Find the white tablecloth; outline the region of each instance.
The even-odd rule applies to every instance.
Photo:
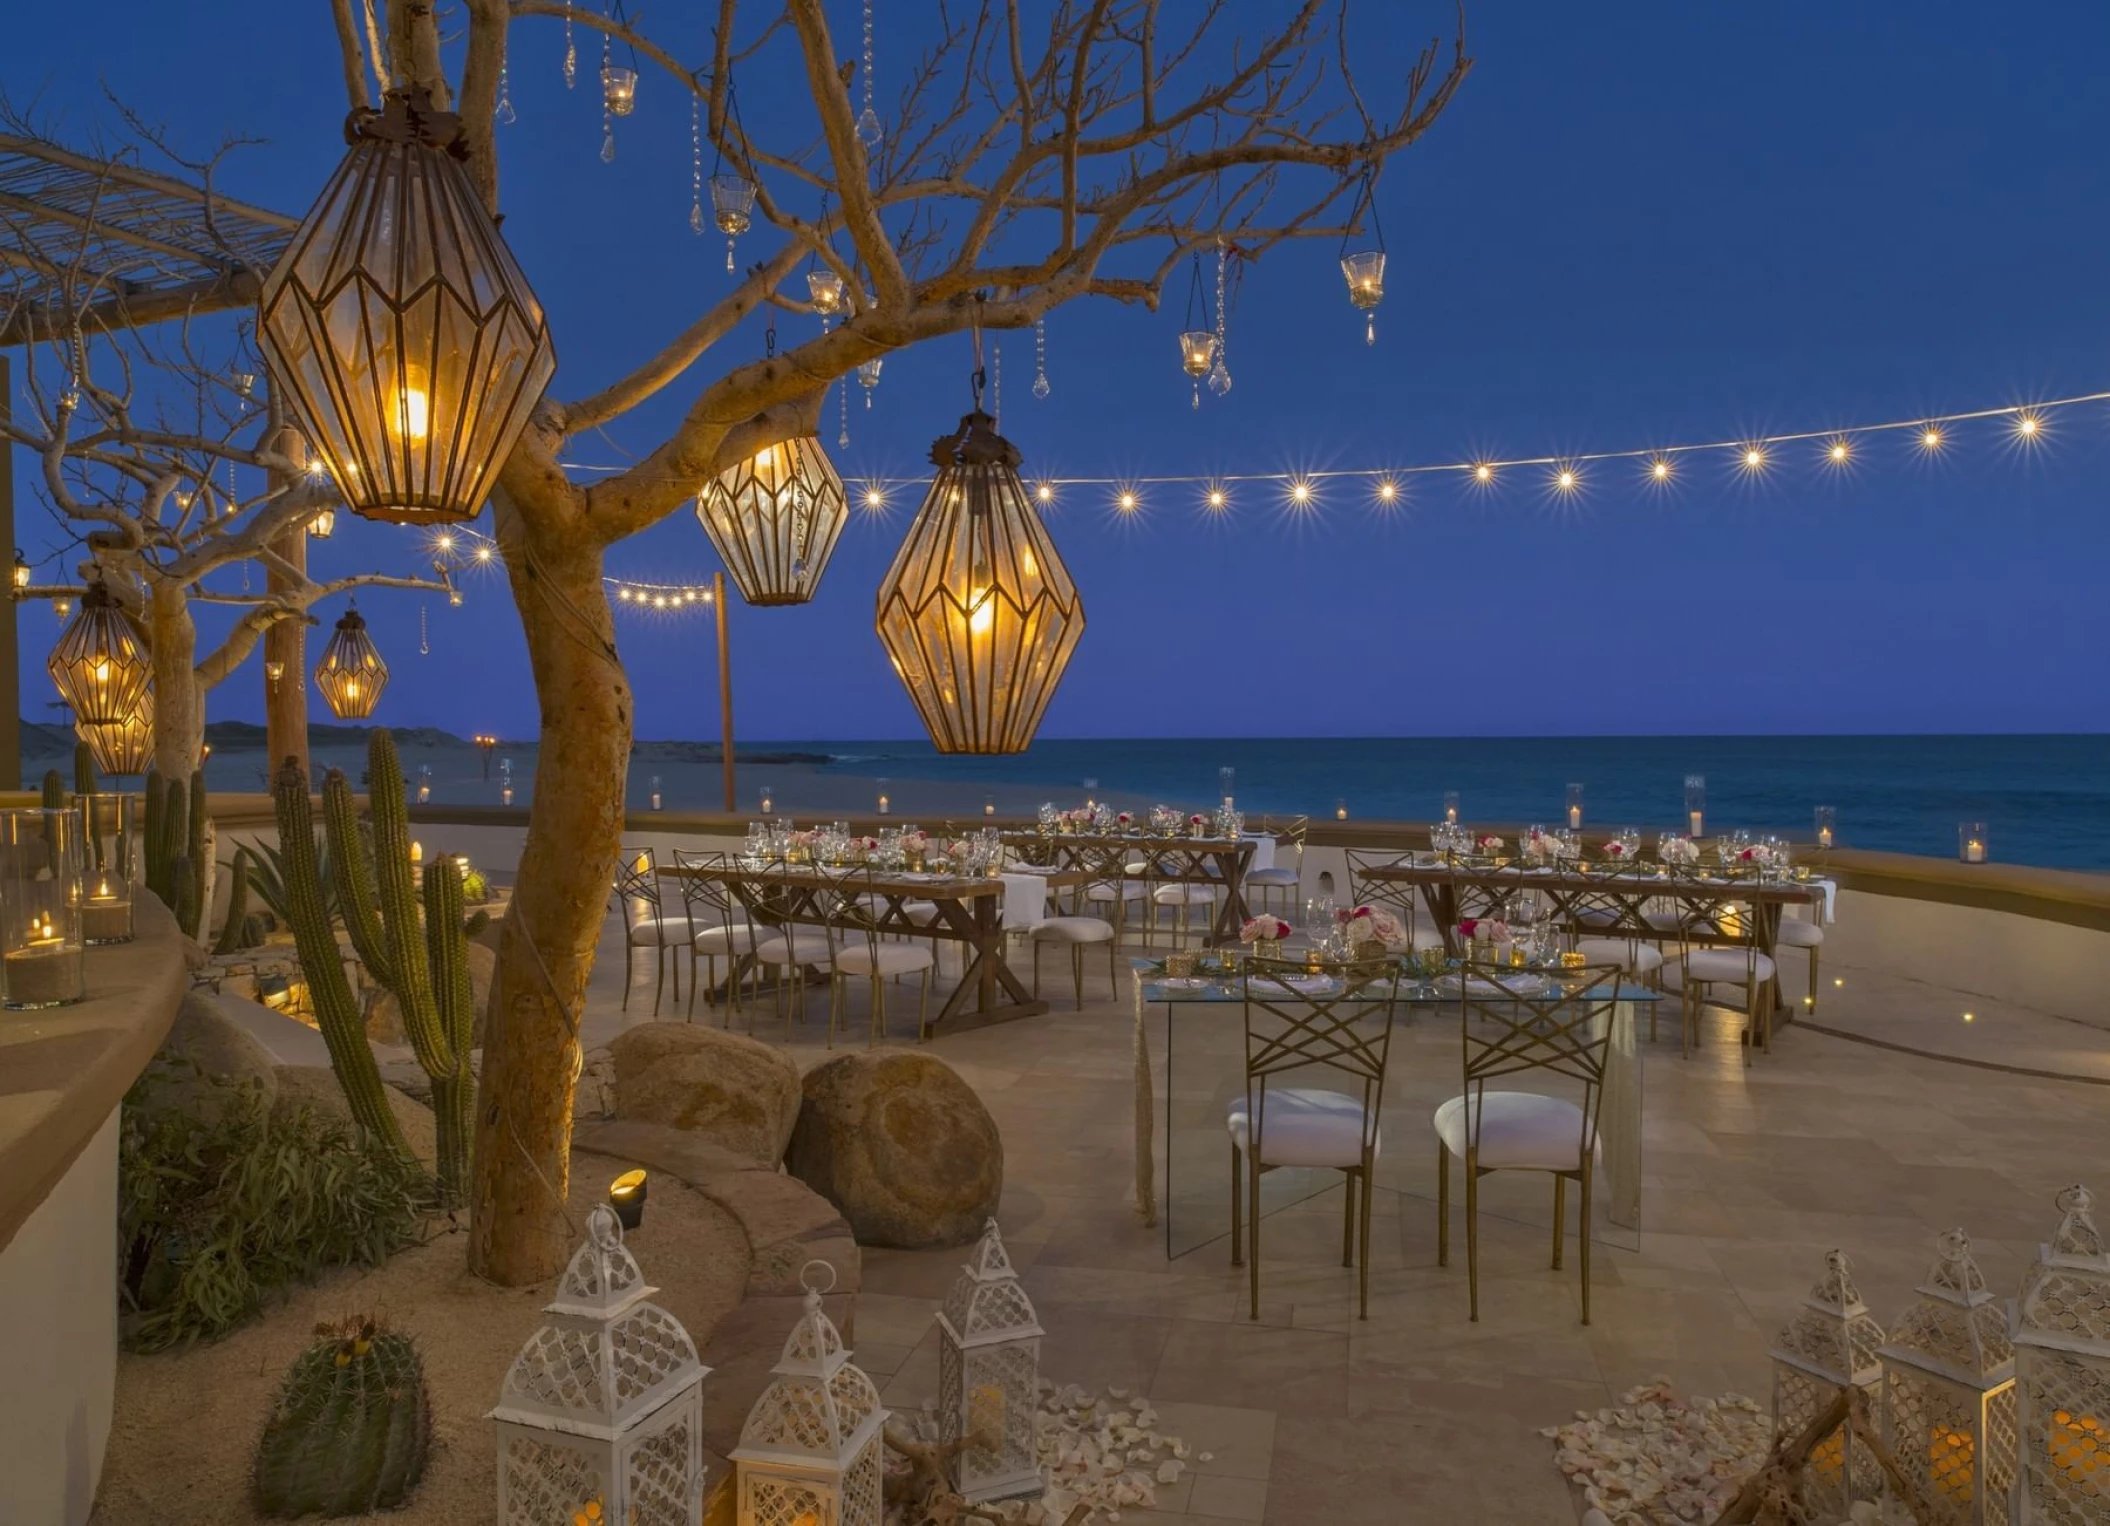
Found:
[[[1004,887],[1003,926],[1009,932],[1023,933],[1045,917],[1048,889],[1044,876],[1026,872],[1007,872],[1001,875]]]
[[[1257,870],[1274,868],[1277,841],[1269,834],[1254,832],[1244,832],[1241,836],[1254,844],[1253,856],[1246,869],[1247,873]]]

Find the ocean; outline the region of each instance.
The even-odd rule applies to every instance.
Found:
[[[741,751],[773,749],[827,754],[816,774],[938,781],[972,798],[973,786],[1036,787],[1057,804],[1078,804],[1090,790],[1193,807],[1214,801],[1219,767],[1236,769],[1236,802],[1248,813],[1331,815],[1340,801],[1353,817],[1432,822],[1447,790],[1458,790],[1465,820],[1561,823],[1567,783],[1583,784],[1586,825],[1606,829],[1634,826],[1651,835],[1681,822],[1685,775],[1705,775],[1709,829],[1778,832],[1808,841],[1817,805],[1836,809],[1839,845],[1935,856],[1955,855],[1959,822],[1985,822],[1997,860],[2085,870],[2110,870],[2110,735],[1191,739],[1042,740],[1021,756],[941,756],[923,741],[741,743]],[[669,800],[670,807],[713,803]]]

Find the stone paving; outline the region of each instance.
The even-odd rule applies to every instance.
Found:
[[[1263,1224],[1261,1317],[1247,1319],[1246,1284],[1219,1238],[1175,1260],[1130,1207],[1132,1007],[1088,960],[1086,1006],[938,1040],[932,1047],[982,1095],[1007,1142],[1002,1227],[1047,1331],[1042,1372],[1057,1381],[1142,1391],[1159,1407],[1162,1429],[1213,1459],[1122,1523],[1572,1521],[1575,1506],[1539,1431],[1661,1374],[1687,1395],[1770,1394],[1765,1349],[1834,1246],[1849,1251],[1871,1308],[1889,1322],[1933,1263],[1936,1232],[1966,1227],[1991,1288],[2006,1295],[2057,1220],[2053,1193],[2076,1179],[2110,1191],[2110,1090],[2103,1032],[1828,961],[1816,1024],[1952,1058],[1930,1058],[1795,1026],[1746,1069],[1727,1013],[1710,1011],[1703,1051],[1681,1059],[1672,1022],[1645,1052],[1643,1225],[1638,1235],[1602,1226],[1593,1268],[1593,1324],[1581,1326],[1572,1222],[1565,1270],[1550,1270],[1544,1179],[1488,1179],[1481,1221],[1481,1321],[1468,1323],[1461,1220],[1454,1220],[1453,1265],[1437,1267],[1431,1109],[1459,1088],[1456,1016],[1426,1011],[1397,1031],[1385,1104],[1387,1148],[1376,1179],[1369,1320],[1355,1318],[1355,1273],[1339,1265],[1339,1187],[1275,1212]],[[914,1407],[937,1388],[932,1315],[963,1254],[867,1250],[853,1336],[889,1404]],[[649,967],[622,1014],[620,934],[612,920],[588,1005],[589,1046],[652,1013]],[[755,1031],[810,1065],[823,1056],[826,987],[809,992],[806,1024],[792,1033],[765,1008]],[[1988,1063],[2074,1076],[2067,1080],[1987,1068]],[[862,1032],[864,996],[853,994],[853,1031]],[[1234,1076],[1235,1044],[1215,1057]]]

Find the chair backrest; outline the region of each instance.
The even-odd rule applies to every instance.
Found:
[[[1266,1092],[1271,1083],[1317,1068],[1337,1073],[1361,1092],[1366,1147],[1375,1142],[1398,992],[1399,968],[1392,960],[1326,963],[1314,972],[1305,962],[1247,959],[1242,980],[1245,1028],[1245,1083],[1256,1151],[1264,1134]],[[1315,975],[1324,977],[1330,988],[1305,991],[1280,982],[1303,982]]]
[[[1311,819],[1305,815],[1299,815],[1288,819],[1286,825],[1278,826],[1272,816],[1263,816],[1259,830],[1275,838],[1277,843],[1277,866],[1281,868],[1282,847],[1286,842],[1291,852],[1291,866],[1300,874]]]
[[[619,851],[614,883],[615,892],[622,902],[626,922],[630,927],[661,926],[662,910],[655,854],[653,849],[624,846]]]
[[[1516,994],[1510,984],[1529,990],[1518,969],[1468,961],[1460,975],[1460,1004],[1469,1138],[1477,1150],[1486,1083],[1523,1075],[1537,1075],[1571,1080],[1582,1085],[1583,1142],[1594,1138],[1623,972],[1616,964],[1561,970],[1559,984],[1546,994]]]
[[[880,920],[885,911],[886,899],[875,888],[877,875],[868,865],[844,874],[818,895],[817,902],[826,918],[823,926],[832,948],[847,947],[861,939],[876,964],[878,946],[881,941]]]
[[[691,853],[675,848],[671,853],[680,876],[677,881],[692,932],[700,932],[715,928],[730,930],[736,920],[745,921],[745,915],[737,906],[730,884],[724,876],[731,865],[727,854],[715,851]]]

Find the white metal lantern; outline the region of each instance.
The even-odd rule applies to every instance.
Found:
[[[941,1440],[978,1436],[988,1444],[965,1446],[952,1461],[952,1482],[958,1493],[971,1503],[1038,1495],[1043,1487],[1038,1461],[1039,1347],[1044,1332],[1004,1248],[996,1222],[992,1219],[937,1316],[939,1328]]]
[[[1884,1383],[1883,1434],[1901,1472],[1915,1483],[1934,1514],[1920,1526],[1972,1526],[2006,1522],[2016,1463],[2016,1401],[2013,1352],[2003,1311],[1987,1289],[1963,1231],[1956,1228],[1939,1237],[1940,1258],[1914,1303],[1892,1324],[1889,1342],[1878,1350]]]
[[[574,1255],[546,1312],[549,1317],[515,1357],[491,1417],[497,1424],[499,1526],[694,1526],[702,1507],[701,1384],[707,1372],[681,1322],[648,1299],[655,1292],[624,1245],[615,1213],[603,1204],[589,1214],[587,1241]]]
[[[2110,1256],[2091,1215],[2092,1195],[2078,1184],[2061,1191],[2056,1202],[2064,1215],[2051,1244],[2042,1246],[2010,1313],[2019,1405],[2020,1458],[2012,1519],[2027,1526],[2110,1521]]]
[[[1859,1297],[1847,1255],[1835,1249],[1826,1256],[1827,1272],[1806,1297],[1772,1351],[1776,1435],[1795,1436],[1829,1406],[1843,1387],[1861,1388],[1876,1413],[1882,1369],[1876,1354],[1885,1334]],[[1855,1500],[1874,1498],[1881,1486],[1880,1469],[1856,1441],[1849,1425],[1842,1425],[1812,1448],[1806,1467],[1806,1502],[1826,1517],[1844,1517]]]
[[[823,1311],[821,1290],[808,1281],[803,1313],[791,1332],[771,1383],[750,1411],[731,1459],[736,1467],[739,1526],[881,1526],[884,1510],[883,1410],[870,1378],[851,1362],[838,1331]]]

